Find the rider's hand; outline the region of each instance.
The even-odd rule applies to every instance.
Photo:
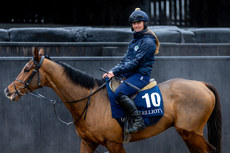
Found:
[[[110,80],[113,76],[114,78],[114,75],[112,71],[109,72],[104,74],[103,74],[102,78],[108,77]]]

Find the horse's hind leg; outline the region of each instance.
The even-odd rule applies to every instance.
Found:
[[[204,139],[203,135],[199,135],[193,132],[188,131],[178,128],[176,128],[176,129],[181,136],[185,142],[188,148],[191,153],[215,153],[215,148],[211,145]]]
[[[106,145],[109,151],[109,153],[126,153],[125,149],[124,148],[122,143],[118,143],[110,141],[107,141]]]

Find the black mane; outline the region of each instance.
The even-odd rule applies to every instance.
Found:
[[[85,88],[90,89],[94,88],[96,84],[100,86],[101,85],[106,81],[103,78],[102,80],[94,79],[94,78],[79,70],[65,63],[56,62],[59,64],[64,67],[64,72],[67,78],[73,82],[74,83],[78,85],[80,85]]]

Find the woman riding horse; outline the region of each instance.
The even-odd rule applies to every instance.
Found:
[[[116,89],[115,94],[116,101],[120,104],[132,121],[130,121],[131,125],[124,131],[127,133],[133,133],[143,129],[146,127],[142,117],[135,105],[129,97],[139,91],[126,83],[127,82],[140,89],[144,87],[149,83],[152,70],[152,66],[154,62],[154,56],[158,51],[158,47],[156,47],[156,43],[159,44],[156,37],[147,27],[149,19],[148,15],[143,11],[138,8],[130,15],[129,20],[133,34],[134,39],[129,43],[127,52],[124,57],[122,61],[108,72],[103,75],[103,79],[105,77],[111,78],[115,76],[123,76],[126,78],[126,82],[124,82]]]

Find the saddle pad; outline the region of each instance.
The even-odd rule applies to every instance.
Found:
[[[163,100],[162,97],[159,87],[157,85],[152,88],[140,91],[135,98],[134,101],[143,118],[147,127],[148,126],[155,124],[164,114]],[[117,120],[121,126],[122,126],[125,121],[126,117],[125,112],[122,107],[118,104],[117,103],[115,99],[115,96],[112,90],[110,89],[109,82],[107,82],[107,86],[108,96],[110,100],[111,104],[112,116],[113,118],[117,119]]]

